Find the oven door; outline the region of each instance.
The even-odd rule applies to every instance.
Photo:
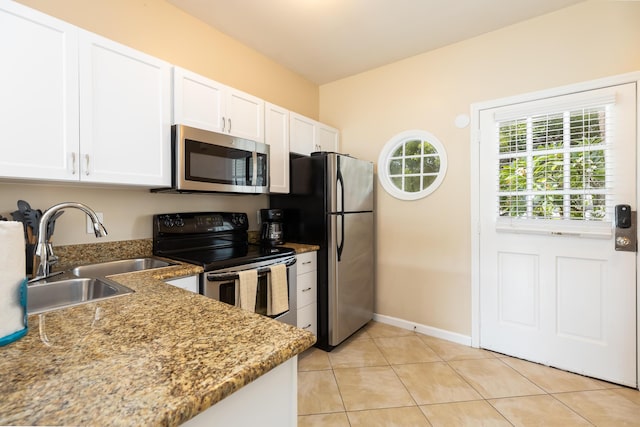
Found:
[[[297,275],[296,270],[296,259],[294,255],[281,260],[261,262],[238,266],[223,270],[219,270],[203,273],[202,287],[203,293],[206,296],[234,306],[238,306],[238,288],[237,284],[238,276],[237,272],[241,270],[258,269],[258,279],[256,297],[256,313],[267,316],[267,292],[270,273],[270,266],[275,264],[284,263],[287,265],[287,287],[289,299],[289,310],[276,316],[268,316],[275,319],[294,326],[297,326],[296,307],[296,279]]]
[[[223,134],[201,130],[180,125],[175,125],[172,129],[172,136],[174,153],[173,157],[174,167],[173,186],[179,191],[205,191],[247,193],[265,193],[268,188],[268,159],[269,147],[264,144]]]

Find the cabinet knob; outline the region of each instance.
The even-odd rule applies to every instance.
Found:
[[[90,162],[90,158],[89,154],[86,154],[85,157],[86,163],[86,167],[85,174],[88,175],[90,174],[89,168]]]
[[[72,175],[75,175],[76,173],[76,153],[74,152],[71,153],[72,167]]]

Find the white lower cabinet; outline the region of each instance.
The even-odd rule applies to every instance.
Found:
[[[185,427],[236,426],[287,427],[297,427],[297,361],[299,357],[295,356],[283,363],[194,417],[181,425]]]
[[[165,281],[165,283],[190,291],[194,293],[198,293],[198,278],[197,274],[192,276],[182,277]]]
[[[297,326],[311,332],[317,336],[317,256],[315,251],[296,255],[297,261]]]

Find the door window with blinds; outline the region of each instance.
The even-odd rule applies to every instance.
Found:
[[[591,229],[605,230],[609,228],[613,209],[610,196],[613,183],[611,153],[614,122],[612,115],[615,97],[607,97],[570,105],[556,105],[551,101],[541,107],[526,111],[511,110],[495,116],[497,143],[497,206],[498,228],[547,231],[549,227],[560,231],[564,228],[584,227],[588,221]]]

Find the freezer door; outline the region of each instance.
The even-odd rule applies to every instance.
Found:
[[[361,160],[337,154],[329,154],[327,157],[327,183],[328,187],[330,212],[360,212],[373,210],[373,190],[374,186],[373,171],[373,163],[368,161]]]
[[[374,293],[374,224],[372,212],[366,212],[341,215],[331,215],[331,228],[328,258],[328,321],[329,345],[336,346],[372,319],[373,315]],[[339,257],[337,248],[341,245],[342,250]],[[341,224],[344,220],[344,232]]]

